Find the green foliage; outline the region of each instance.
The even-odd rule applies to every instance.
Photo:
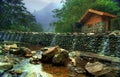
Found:
[[[33,30],[32,27],[32,26],[35,27],[39,26],[38,25],[37,26],[36,21],[33,15],[29,12],[28,12],[24,6],[24,3],[22,1],[24,0],[1,0],[0,3],[0,30],[9,30],[24,31],[28,31]],[[37,28],[33,28],[35,29]]]
[[[33,24],[29,27],[30,29],[30,31],[40,32],[44,31],[43,30],[41,26],[41,24]]]
[[[58,18],[60,19],[56,22],[54,22],[55,30],[57,32],[73,32],[74,30],[72,26],[73,26],[75,22],[76,22],[83,16],[86,11],[87,10],[91,8],[94,9],[107,12],[114,14],[118,16],[118,24],[120,21],[119,19],[120,15],[120,7],[116,4],[118,3],[111,1],[113,0],[66,0],[64,3],[62,8],[60,9],[56,9],[53,11],[55,15],[53,16]]]
[[[74,31],[73,26],[76,21],[80,19],[88,8],[92,6],[92,3],[95,1],[93,0],[66,0],[66,2],[64,2],[64,4],[62,8],[60,9],[56,9],[53,11],[55,14],[54,18],[55,17],[58,17],[60,19],[58,21],[54,23],[55,28],[56,26],[55,31],[58,32],[73,32]]]
[[[115,14],[116,15],[120,12],[120,8],[117,3],[118,2],[114,2],[113,0],[96,0],[95,4],[92,6],[92,8],[98,10],[111,13],[111,14]]]

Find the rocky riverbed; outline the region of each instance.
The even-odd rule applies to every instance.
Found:
[[[97,54],[93,53],[89,54],[90,53],[84,53],[80,51],[70,51],[63,49],[58,46],[50,47],[45,47],[28,45],[24,46],[23,45],[11,44],[1,44],[0,47],[0,77],[96,77],[119,77],[120,75],[120,68],[119,63],[120,65],[120,60],[119,58],[115,58],[117,60],[109,60],[114,58],[114,57],[110,58],[112,57],[103,56],[102,58]]]

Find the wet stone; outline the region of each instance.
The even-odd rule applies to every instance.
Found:
[[[93,75],[97,77],[104,75],[106,75],[113,71],[114,72],[116,70],[113,70],[114,68],[110,66],[108,66],[99,62],[96,62],[92,63],[87,63],[85,67],[86,70]]]
[[[55,54],[52,60],[52,63],[58,65],[65,65],[66,66],[68,58],[68,52],[64,50],[60,52],[56,54]]]
[[[37,77],[37,75],[34,71],[33,73],[29,73],[24,77]]]
[[[13,66],[13,64],[6,62],[0,62],[0,73],[4,73],[3,72],[8,70],[12,68]]]

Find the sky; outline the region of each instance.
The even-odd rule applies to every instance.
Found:
[[[60,7],[60,4],[61,0],[23,0],[24,4],[25,2],[25,7],[26,7],[28,11],[33,12],[34,10],[38,11],[36,10],[40,10],[48,5],[48,4],[53,2],[57,4],[56,8],[57,7]]]

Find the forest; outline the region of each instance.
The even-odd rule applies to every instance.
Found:
[[[41,32],[42,30],[41,26],[39,26],[41,25],[37,23],[33,15],[28,11],[27,10],[25,6],[24,7],[25,3],[24,5],[23,0],[0,0],[0,30],[4,30],[19,31],[37,31]]]
[[[114,29],[114,27],[117,26],[117,29],[120,30],[120,1],[118,0],[67,0],[63,1],[63,7],[60,9],[55,9],[53,12],[55,13],[54,17],[60,18],[59,19],[58,21],[53,23],[53,24],[55,27],[55,32],[62,32],[60,33],[69,32],[73,32],[77,31],[72,27],[75,26],[76,22],[81,18],[88,9],[93,9],[101,11],[108,12],[112,14],[117,15],[118,18],[114,20],[111,21],[111,26],[113,31]]]

